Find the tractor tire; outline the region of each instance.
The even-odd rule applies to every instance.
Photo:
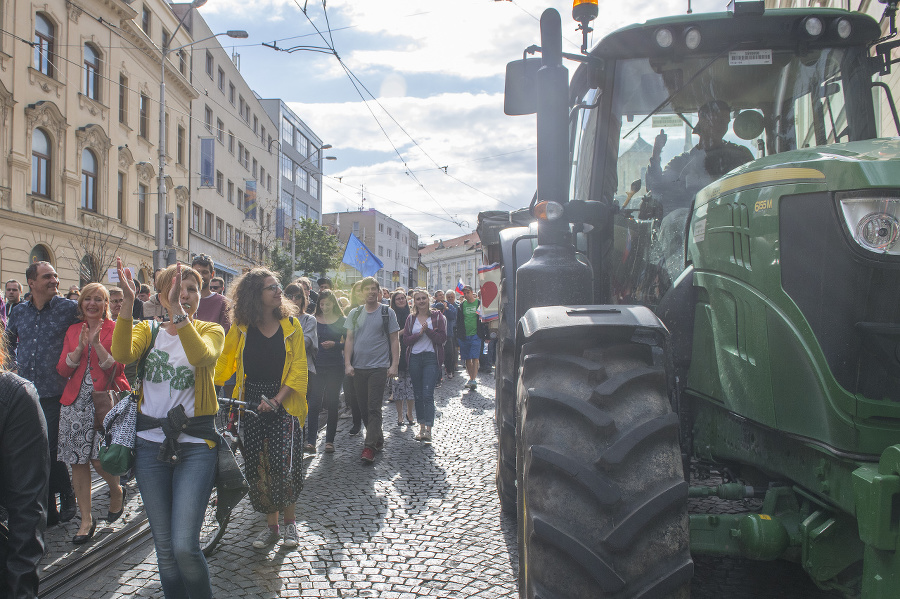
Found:
[[[529,343],[522,348],[517,390],[518,409],[517,432],[518,469],[519,589],[521,598],[689,598],[693,565],[689,551],[689,532],[687,511],[688,485],[684,476],[678,438],[678,421],[669,404],[661,350],[648,345],[626,342],[588,345],[574,341],[566,343]]]
[[[515,517],[517,512],[516,469],[516,402],[515,383],[509,375],[513,368],[513,349],[501,346],[498,353],[497,375],[495,393],[495,420],[497,428],[498,449],[497,454],[496,485],[502,511]]]

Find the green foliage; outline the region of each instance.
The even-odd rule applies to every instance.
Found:
[[[282,247],[281,243],[276,243],[273,249],[270,253],[271,259],[271,268],[281,284],[285,287],[293,281],[293,270],[291,266],[290,246]]]
[[[334,268],[339,264],[343,248],[338,237],[329,233],[328,229],[312,219],[305,218],[298,221],[295,233],[296,255],[297,260],[296,269],[306,276],[322,273]],[[287,243],[284,249],[289,253],[290,247]]]

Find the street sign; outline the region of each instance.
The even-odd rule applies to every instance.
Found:
[[[174,246],[175,234],[175,220],[174,213],[165,213],[165,245],[170,247]]]

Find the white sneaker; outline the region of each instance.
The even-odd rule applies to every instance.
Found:
[[[285,548],[296,548],[299,544],[297,528],[295,523],[292,523],[285,525],[284,529],[282,546]]]
[[[280,539],[280,534],[273,531],[267,526],[264,530],[259,533],[254,541],[253,540],[252,546],[257,549],[263,549],[273,545]]]

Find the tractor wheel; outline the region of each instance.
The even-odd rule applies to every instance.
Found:
[[[510,375],[513,368],[513,349],[502,345],[498,350],[496,374],[497,373],[495,396],[495,420],[497,428],[498,449],[497,458],[496,483],[501,509],[506,513],[515,516],[517,511],[516,470],[516,403],[515,384]]]
[[[688,485],[684,478],[678,439],[678,421],[669,404],[661,352],[648,345],[629,343],[583,346],[571,341],[565,344],[531,343],[523,348],[517,395],[519,411],[517,424],[520,596],[528,598],[688,598],[693,566],[690,555],[687,508]]]

